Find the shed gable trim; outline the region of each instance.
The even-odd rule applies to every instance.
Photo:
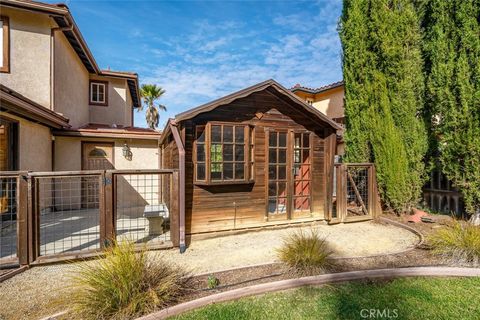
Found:
[[[314,116],[335,130],[341,130],[342,128],[331,119],[318,110],[303,101],[289,90],[284,87],[274,80],[271,79],[241,90],[192,109],[174,116],[176,121],[184,121],[193,118],[202,113],[211,111],[221,106],[229,104],[238,99],[246,97],[253,93],[265,90],[270,88],[274,89],[273,92],[277,92],[286,98]]]

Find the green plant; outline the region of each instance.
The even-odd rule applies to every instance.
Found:
[[[209,289],[213,289],[217,287],[220,283],[219,279],[213,275],[209,275],[207,279],[208,287]]]
[[[155,106],[155,101],[161,97],[165,92],[165,90],[158,86],[154,84],[143,84],[141,87],[140,94],[147,108],[145,114],[147,123],[151,129],[155,129],[158,125],[160,116],[159,115],[159,110],[163,111],[167,111],[166,106],[159,104]],[[142,111],[144,106],[142,104],[138,110],[138,111]]]
[[[339,31],[343,51],[342,60],[345,89],[345,106],[346,128],[345,134],[346,150],[345,161],[350,162],[375,162],[380,194],[385,208],[394,210],[398,213],[407,211],[416,204],[420,198],[426,175],[424,159],[428,148],[428,135],[423,121],[424,93],[425,81],[423,71],[420,19],[415,9],[414,0],[344,0],[342,16],[340,20]]]
[[[425,17],[424,28],[425,32],[423,48],[424,49],[427,99],[428,120],[431,133],[431,147],[442,171],[454,185],[464,196],[466,211],[470,214],[480,216],[480,83],[479,79],[480,67],[480,22],[478,18],[480,14],[480,5],[478,1],[466,0],[453,0],[449,1],[435,0],[425,1],[424,13]]]
[[[304,275],[313,274],[317,273],[329,268],[333,265],[331,257],[333,252],[327,242],[325,238],[320,237],[317,230],[312,229],[309,233],[302,230],[297,231],[291,234],[284,239],[283,244],[277,251],[278,256],[280,260],[287,265],[290,269],[296,273]]]
[[[81,318],[96,319],[128,319],[166,306],[175,301],[184,294],[190,282],[190,278],[187,272],[180,268],[172,265],[157,257],[146,254],[145,250],[135,253],[135,245],[129,241],[115,244],[106,250],[105,258],[80,265],[73,276],[72,297],[73,309]]]
[[[443,256],[447,261],[458,263],[466,263],[476,265],[480,265],[480,227],[463,222],[455,221],[450,225],[442,228],[427,237],[427,243],[431,245],[434,253]]]

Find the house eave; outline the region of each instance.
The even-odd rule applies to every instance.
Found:
[[[69,119],[59,114],[40,105],[16,92],[0,84],[0,110],[26,119],[32,121],[37,122],[56,129],[65,128],[69,128]]]

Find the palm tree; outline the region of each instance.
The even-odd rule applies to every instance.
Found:
[[[158,127],[160,115],[159,117],[159,110],[163,111],[167,111],[166,106],[159,104],[155,106],[155,101],[161,97],[165,92],[165,90],[158,86],[154,84],[143,84],[141,87],[140,93],[144,103],[145,104],[140,106],[139,111],[142,111],[145,105],[147,109],[145,113],[148,126],[152,129]]]

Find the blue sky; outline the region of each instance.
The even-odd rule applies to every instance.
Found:
[[[91,1],[72,0],[66,1],[100,67],[123,71],[133,71],[139,74],[141,83],[155,83],[167,90],[160,102],[168,107],[168,111],[161,114],[160,129],[168,118],[186,110],[261,81],[272,78],[289,88],[297,83],[307,86],[314,87],[341,80],[341,48],[336,29],[341,10],[341,0],[301,1],[232,1],[228,2],[166,1]],[[135,126],[146,126],[143,113],[135,112]]]

